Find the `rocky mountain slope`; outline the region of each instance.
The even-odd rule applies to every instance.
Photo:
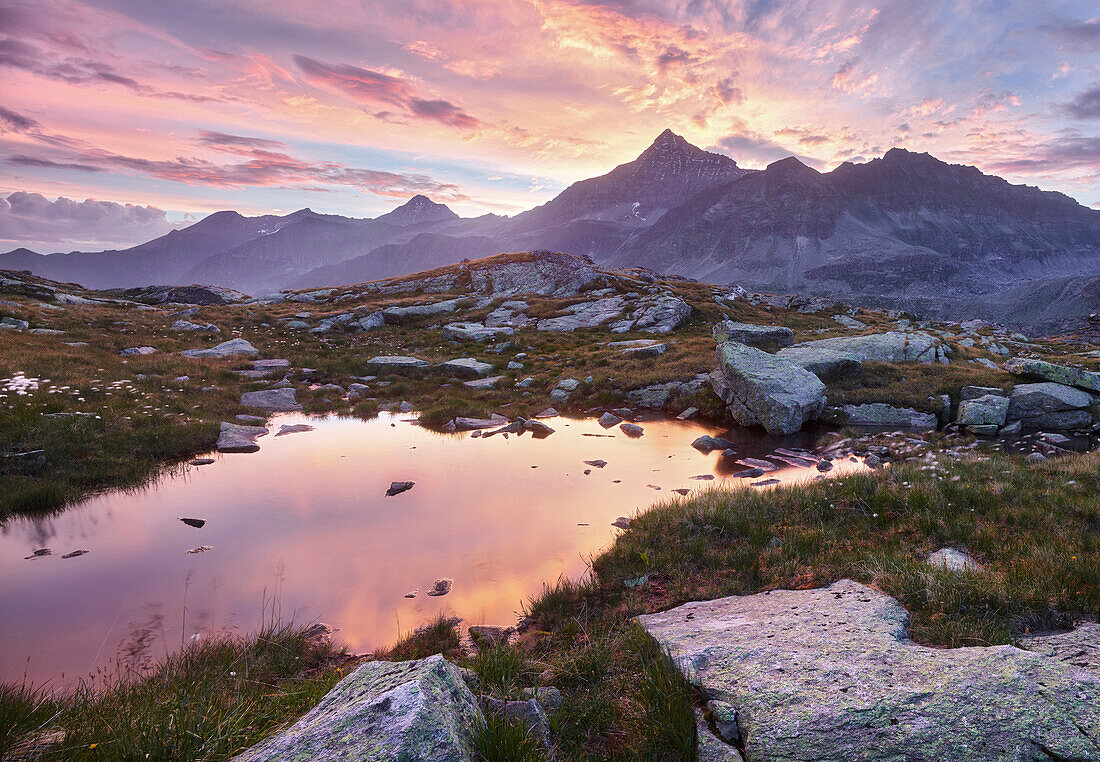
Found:
[[[640,266],[708,282],[739,284],[756,290],[828,296],[867,306],[900,307],[932,317],[980,315],[1034,330],[1056,331],[1100,309],[1100,298],[1088,279],[1100,277],[1100,214],[1061,194],[1013,184],[975,169],[897,148],[865,164],[846,163],[824,174],[791,157],[757,172],[740,168],[731,158],[703,151],[667,129],[637,158],[601,176],[574,183],[548,203],[511,218],[490,215],[467,220],[422,195],[376,219],[354,219],[302,210],[286,216],[248,218],[222,211],[197,224],[125,251],[40,256],[22,249],[0,255],[0,266],[99,288],[167,284],[212,283],[259,295],[290,287],[337,286],[405,274],[504,251],[553,250],[588,256],[612,268]]]

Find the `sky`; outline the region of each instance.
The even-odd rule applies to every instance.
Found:
[[[318,4],[266,0],[0,0],[0,251],[24,245],[41,252],[126,247],[226,208],[249,214],[287,213],[303,207],[357,217],[375,217],[421,192],[465,215],[513,214],[548,200],[569,184],[635,158],[665,127],[753,169],[793,154],[819,170],[874,158],[896,145],[1075,197],[1100,209],[1100,6],[1093,0],[991,0],[328,0]]]

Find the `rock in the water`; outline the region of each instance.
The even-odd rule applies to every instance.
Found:
[[[222,343],[213,347],[197,349],[185,350],[180,353],[184,356],[192,358],[220,358],[244,355],[255,355],[259,352],[251,343],[243,339],[233,339]]]
[[[1084,389],[1095,392],[1100,392],[1100,372],[1092,372],[1082,369],[1058,365],[1037,359],[1025,358],[1014,358],[1003,363],[1001,367],[1006,371],[1018,375],[1039,378],[1052,382]]]
[[[862,369],[862,361],[856,354],[839,350],[805,344],[801,344],[781,349],[776,355],[824,379],[845,377],[859,375]]]
[[[840,408],[844,422],[852,425],[878,427],[906,428],[921,430],[937,428],[938,419],[935,414],[921,412],[911,408],[899,408],[883,403],[867,403],[859,405],[845,405]]]
[[[842,352],[854,356],[862,361],[899,362],[916,362],[931,363],[945,357],[946,350],[940,340],[923,333],[886,332],[888,333],[817,340],[793,345],[798,348],[823,349]]]
[[[222,422],[219,437],[216,444],[216,449],[220,452],[232,453],[237,452],[254,452],[260,450],[255,441],[257,438],[267,434],[268,430],[262,426],[245,426],[226,422]]]
[[[640,437],[644,434],[644,428],[636,424],[624,422],[620,424],[620,430],[629,437],[635,438]]]
[[[429,596],[442,596],[448,594],[451,590],[453,586],[453,579],[447,578],[441,578],[434,581],[432,588],[428,590],[426,594]]]
[[[1009,398],[1002,395],[989,394],[962,400],[959,405],[957,415],[957,422],[961,425],[967,426],[984,425],[993,425],[999,428],[1005,424],[1009,407]]]
[[[1064,430],[1084,427],[1091,424],[1092,418],[1087,408],[1092,404],[1092,397],[1086,392],[1072,387],[1051,382],[1015,385],[1009,397],[1008,421],[1020,420],[1024,430]]]
[[[746,426],[759,425],[772,434],[790,434],[800,430],[803,424],[818,417],[825,405],[825,386],[815,375],[789,362],[756,348],[735,342],[724,342],[717,346],[717,356],[722,383],[721,391],[715,389],[726,403],[731,414],[738,423]]]
[[[510,327],[488,327],[479,323],[464,322],[449,324],[443,327],[442,332],[445,339],[456,341],[483,341],[494,340],[513,335],[514,329]]]
[[[719,344],[728,341],[732,341],[751,346],[772,345],[787,347],[793,344],[793,331],[789,328],[778,326],[764,326],[728,321],[723,321],[714,326],[712,333],[715,340]]]
[[[392,482],[386,493],[386,496],[393,496],[412,489],[415,483],[411,481],[403,481],[399,482]]]
[[[315,430],[311,425],[302,423],[304,424],[297,424],[281,425],[279,431],[274,435],[277,437],[288,435],[294,433],[301,433]]]
[[[931,553],[924,562],[930,566],[942,568],[954,572],[980,571],[982,567],[967,553],[951,548],[944,548]]]
[[[206,520],[204,519],[184,517],[180,517],[179,520],[183,523],[191,527],[196,528],[201,528],[205,526]]]
[[[443,372],[451,376],[455,376],[465,378],[476,378],[488,376],[493,370],[494,366],[489,363],[482,362],[474,358],[460,358],[443,362],[439,367]]]
[[[765,593],[689,603],[665,612],[637,617],[639,622],[670,653],[688,681],[734,709],[747,758],[805,760],[1088,759],[1100,756],[1100,676],[1047,656],[1009,646],[938,649],[915,645],[908,637],[906,611],[892,598],[848,579],[824,589]]]
[[[370,372],[379,376],[390,375],[403,375],[414,374],[428,368],[430,364],[426,361],[418,358],[406,356],[375,356],[366,361],[365,365]]]
[[[302,406],[296,401],[296,390],[290,386],[284,388],[268,389],[246,392],[242,394],[240,402],[241,406],[258,408],[271,411],[285,412],[298,411],[302,410]]]
[[[608,412],[604,412],[598,420],[599,425],[605,429],[613,428],[624,420],[620,417]]]
[[[380,762],[404,762],[414,760],[431,760],[435,762],[470,762],[474,759],[468,735],[481,717],[477,702],[458,669],[438,654],[418,661],[396,662],[375,661],[365,663],[341,682],[298,722],[235,758],[236,762],[282,762],[288,760],[308,760],[312,762],[335,762],[347,760],[376,760]]]
[[[708,453],[717,449],[725,450],[734,448],[736,444],[726,439],[713,437],[709,435],[702,435],[692,442],[692,447],[704,453]]]

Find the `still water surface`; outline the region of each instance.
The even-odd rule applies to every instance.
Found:
[[[271,419],[273,433],[283,424],[310,423],[313,431],[261,438],[259,453],[217,455],[213,465],[186,468],[139,492],[112,492],[88,500],[53,518],[12,520],[0,527],[0,679],[66,684],[97,671],[161,656],[187,639],[220,630],[253,630],[274,602],[284,617],[333,623],[353,652],[386,645],[439,612],[459,614],[469,623],[508,624],[546,581],[584,574],[588,560],[614,539],[616,517],[631,516],[680,487],[695,490],[722,483],[738,465],[719,463],[719,452],[703,455],[689,445],[703,433],[735,440],[740,456],[765,457],[775,446],[810,447],[808,433],[780,440],[737,429],[730,432],[699,423],[668,420],[645,422],[645,436],[632,440],[616,428],[605,432],[594,420],[549,419],[557,433],[545,439],[437,434],[416,426],[409,417],[384,414],[371,421],[286,415]],[[815,470],[785,467],[769,476],[789,483],[815,477]],[[441,597],[424,596],[435,579],[454,578],[453,592]],[[391,481],[415,481],[411,491],[385,498]],[[184,525],[177,517],[197,517],[208,521],[201,530]],[[36,549],[49,547],[54,555],[26,560]],[[838,463],[831,476],[858,467],[853,463]],[[607,460],[606,468],[590,468],[583,460]],[[204,544],[213,549],[193,556],[184,552]],[[90,553],[65,560],[60,556],[80,548]],[[690,478],[702,474],[716,475],[712,482]],[[403,596],[416,587],[422,592],[414,599]],[[753,480],[729,479],[739,486]]]

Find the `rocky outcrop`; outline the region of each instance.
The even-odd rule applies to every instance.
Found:
[[[454,341],[475,341],[480,342],[507,337],[514,333],[514,329],[510,327],[487,327],[483,324],[472,322],[460,322],[445,325],[442,330],[443,338]]]
[[[258,350],[247,340],[237,338],[230,340],[208,348],[185,350],[180,353],[184,356],[192,358],[221,358],[237,356],[245,356],[258,355]]]
[[[937,428],[938,420],[935,414],[921,412],[911,408],[899,408],[883,403],[866,403],[858,405],[844,405],[838,409],[840,420],[846,424],[858,426],[902,428],[925,430]]]
[[[897,601],[872,588],[844,579],[824,589],[792,591],[786,590],[686,604],[668,611],[638,617],[638,621],[671,655],[684,676],[710,699],[727,703],[733,711],[746,758],[752,760],[1100,759],[1100,676],[1060,658],[1009,646],[939,649],[915,645],[907,635],[908,614]]]
[[[982,396],[962,400],[958,406],[957,421],[960,425],[969,427],[982,426],[991,426],[999,428],[1005,425],[1009,409],[1009,398],[1000,394],[987,394]]]
[[[819,346],[814,346],[815,342],[782,348],[776,355],[824,379],[847,377],[858,375],[862,369],[862,362],[859,356],[853,353]]]
[[[735,342],[723,342],[716,347],[720,378],[717,384],[712,383],[715,392],[726,404],[734,420],[745,426],[759,425],[772,434],[788,434],[798,431],[805,422],[817,418],[825,405],[825,386],[815,375],[783,359],[758,349]]]
[[[1036,359],[1022,358],[1014,358],[1003,363],[1001,367],[1008,372],[1017,375],[1037,378],[1056,383],[1075,387],[1095,392],[1100,392],[1100,372],[1092,372],[1077,368],[1063,366]]]
[[[250,407],[273,411],[284,412],[299,411],[303,408],[296,400],[296,390],[290,387],[244,392],[241,397],[240,404],[245,407]]]
[[[1093,402],[1092,396],[1079,389],[1051,382],[1015,385],[1009,396],[1009,406],[1007,416],[1008,421],[1020,421],[1024,430],[1063,430],[1087,427],[1093,422],[1088,408]]]
[[[751,346],[772,345],[787,347],[793,344],[793,332],[790,328],[779,326],[764,326],[728,321],[719,322],[713,329],[712,333],[716,342],[734,341]]]
[[[372,373],[379,375],[389,375],[394,374],[403,375],[414,374],[425,370],[430,366],[428,362],[418,358],[407,356],[375,356],[365,362],[367,369]]]
[[[432,760],[436,762],[471,762],[473,757],[468,734],[482,717],[476,699],[463,679],[459,670],[439,655],[417,661],[393,662],[376,661],[364,664],[343,680],[298,722],[235,758],[236,762],[271,762],[289,760],[308,760],[312,762],[335,762],[339,760],[370,760],[401,762],[408,760]]]
[[[539,320],[536,326],[538,330],[549,332],[572,332],[579,329],[594,328],[620,315],[625,305],[625,300],[621,295],[577,303],[566,308],[563,315]]]
[[[923,333],[893,332],[818,340],[794,345],[791,349],[801,349],[830,350],[851,355],[862,361],[899,362],[946,363],[950,350],[938,339]]]
[[[459,299],[455,299],[420,305],[388,307],[381,311],[386,324],[393,325],[405,325],[427,317],[453,312],[458,308]]]

